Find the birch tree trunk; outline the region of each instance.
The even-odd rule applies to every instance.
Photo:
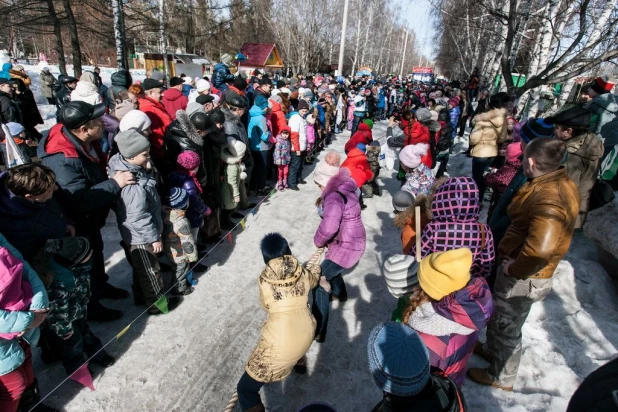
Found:
[[[114,21],[114,31],[116,47],[116,51],[117,65],[119,70],[128,70],[129,66],[125,40],[124,19],[124,16],[122,0],[112,0],[112,5]]]
[[[63,0],[63,5],[67,16],[67,20],[69,25],[69,34],[70,34],[73,62],[74,77],[78,78],[81,77],[82,69],[81,63],[82,59],[80,46],[78,32],[76,22],[71,7],[70,0]]]

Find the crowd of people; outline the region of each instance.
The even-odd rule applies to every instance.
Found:
[[[105,270],[103,229],[110,210],[114,211],[126,259],[133,271],[133,303],[145,306],[150,315],[163,315],[176,308],[195,288],[194,272],[208,271],[204,258],[209,245],[216,243],[262,198],[276,191],[297,190],[306,183],[304,166],[317,162],[311,177],[322,193],[315,203],[321,221],[313,239],[317,252],[305,266],[295,258],[286,239],[276,232],[266,235],[260,245],[266,267],[259,276],[261,306],[269,313],[260,338],[236,387],[242,411],[264,411],[259,392],[263,385],[307,370],[305,354],[313,342],[326,342],[331,300],[348,301],[343,274],[361,261],[367,243],[362,217],[365,199],[382,195],[377,179],[382,167],[392,168],[398,157],[401,191],[392,194],[396,226],[401,229],[402,253],[388,258],[384,268],[386,286],[398,301],[391,320],[373,329],[368,344],[369,366],[383,398],[373,411],[465,411],[462,387],[468,359],[475,353],[490,362],[487,368],[466,371],[472,382],[513,391],[521,355],[521,330],[532,305],[549,294],[553,272],[568,250],[574,231],[583,227],[602,158],[613,150],[598,137],[615,119],[608,115],[614,82],[606,77],[596,78],[585,92],[593,99],[548,118],[518,121],[513,98],[504,92],[491,95],[479,84],[477,71],[462,88],[460,82],[425,84],[395,77],[271,76],[261,72],[233,75],[225,64],[217,64],[212,76],[194,80],[183,75],[164,81],[155,73],[136,83],[127,70],[114,73],[108,89],[97,72],[84,72],[79,79],[62,75],[57,81],[47,67],[40,72],[42,94],[57,107],[57,124],[40,136],[34,127],[41,122],[27,110],[34,102],[23,68],[5,68],[10,78],[0,77],[0,113],[15,143],[22,149],[24,163],[0,173],[0,259],[3,272],[0,293],[0,410],[27,410],[38,402],[38,385],[32,369],[31,346],[40,343],[44,363],[60,361],[70,376],[87,360],[105,369],[115,362],[89,327],[89,321],[107,322],[122,318],[122,312],[102,305],[100,299],[127,299],[132,294],[111,284]],[[448,161],[468,125],[472,176],[449,176]],[[374,122],[388,120],[386,144],[372,135]],[[343,153],[327,149],[336,135],[349,130]],[[171,272],[173,289],[166,291],[162,273]],[[420,233],[415,226],[416,206],[421,206]],[[480,209],[488,206],[488,223],[480,222]],[[478,343],[479,332],[486,327],[487,342]],[[37,410],[54,410],[40,404]]]

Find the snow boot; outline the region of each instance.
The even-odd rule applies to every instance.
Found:
[[[220,225],[221,229],[226,230],[232,230],[235,226],[234,222],[231,220],[231,216],[233,212],[233,210],[222,210],[221,213],[221,218]]]
[[[510,386],[502,386],[489,375],[487,369],[472,368],[467,371],[467,375],[470,379],[476,383],[483,385],[497,388],[501,389],[505,391],[512,392],[514,387]]]
[[[40,404],[34,407],[40,400],[40,392],[38,384],[38,381],[35,377],[33,384],[26,388],[24,392],[21,397],[18,410],[22,411],[45,412],[59,412],[58,410],[50,407],[43,404]]]

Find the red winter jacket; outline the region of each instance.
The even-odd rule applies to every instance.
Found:
[[[281,105],[275,101],[270,100],[272,107],[272,111],[270,115],[270,119],[272,127],[272,136],[278,136],[281,132],[287,125],[286,117],[282,110]]]
[[[431,148],[430,135],[428,128],[424,125],[418,121],[413,121],[411,128],[409,123],[404,125],[404,129],[403,130],[406,137],[404,143],[404,147],[408,145],[421,143],[428,144]],[[431,155],[431,151],[428,151],[426,155],[423,156],[421,160],[427,167],[432,168],[433,164],[433,160]]]
[[[163,159],[165,155],[164,148],[164,138],[167,127],[172,123],[172,119],[162,104],[147,97],[138,99],[139,106],[139,110],[145,113],[151,121],[151,127],[152,133],[150,136],[151,150],[151,154],[154,158]]]
[[[179,110],[186,110],[188,103],[188,98],[182,92],[175,88],[168,88],[164,93],[162,99],[162,103],[165,109],[172,119],[176,121],[176,112]]]
[[[344,151],[347,153],[356,148],[356,146],[360,143],[368,145],[373,141],[371,130],[369,126],[365,123],[361,123],[358,128],[358,130],[350,139],[344,146]]]
[[[360,150],[354,147],[347,155],[346,159],[339,167],[349,169],[351,176],[356,183],[358,188],[364,185],[365,183],[373,178],[373,173],[371,170],[370,165],[365,154]]]

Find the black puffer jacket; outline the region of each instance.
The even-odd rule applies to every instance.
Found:
[[[0,92],[0,121],[3,123],[14,122],[18,123],[22,123],[22,118],[18,103],[13,97],[8,94],[4,92]]]
[[[198,134],[198,131],[192,123],[186,111],[180,110],[176,112],[176,119],[168,127],[165,135],[166,159],[168,160],[169,170],[177,170],[176,160],[179,154],[186,151],[192,151],[198,154],[200,158],[200,165],[197,173],[197,177],[202,187],[206,186],[208,182],[205,163],[204,142],[204,138]]]
[[[436,154],[449,150],[451,146],[452,142],[451,140],[452,136],[452,127],[450,121],[450,115],[448,109],[442,109],[438,116],[438,121],[444,123],[444,127],[441,128],[440,132],[440,136],[437,142],[435,149]]]

